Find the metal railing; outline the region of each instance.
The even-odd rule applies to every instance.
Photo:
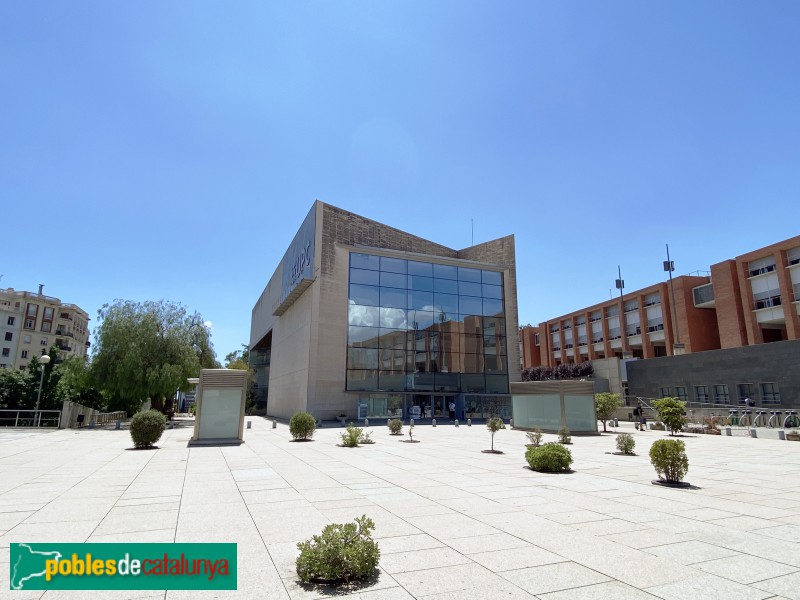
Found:
[[[0,412],[0,427],[23,428],[58,428],[60,422],[61,414],[61,410],[25,410],[3,409]]]

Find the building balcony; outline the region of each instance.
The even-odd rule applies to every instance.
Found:
[[[780,295],[776,295],[771,297],[754,300],[753,305],[753,310],[758,310],[780,306],[782,305],[782,300]]]
[[[775,271],[777,265],[773,264],[757,268],[758,269],[753,269],[748,272],[748,278],[758,277]]]
[[[694,306],[698,308],[715,308],[715,299],[714,295],[713,284],[709,283],[704,285],[696,287],[692,289]]]

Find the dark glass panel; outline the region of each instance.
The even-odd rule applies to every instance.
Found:
[[[350,326],[348,329],[348,345],[355,347],[370,347],[377,348],[379,344],[379,329],[376,327],[370,327]]]
[[[376,370],[347,370],[347,390],[378,390],[378,379]]]
[[[389,391],[403,391],[405,388],[405,383],[406,375],[402,373],[393,373],[381,371],[379,374],[379,382],[378,380],[379,389]]]
[[[462,372],[473,373],[483,372],[485,369],[484,364],[484,358],[483,354],[474,354],[462,353],[461,356],[463,363],[462,368]]]
[[[489,298],[502,299],[502,286],[499,286],[487,284],[482,284],[482,294],[484,298]]]
[[[408,289],[412,290],[427,291],[433,291],[433,279],[428,277],[419,276],[413,275],[408,275],[407,285]]]
[[[458,307],[458,296],[453,294],[434,293],[433,304],[436,311],[446,313],[450,315],[453,315],[459,312]]]
[[[462,295],[480,297],[482,294],[482,285],[479,283],[475,283],[460,281],[458,291],[459,295]]]
[[[433,281],[434,291],[440,293],[457,294],[458,292],[458,282],[453,280],[441,279],[434,279]]]
[[[485,393],[485,378],[483,373],[462,373],[460,378],[461,380],[461,391],[468,393]]]
[[[433,273],[434,277],[439,278],[455,280],[458,278],[457,271],[457,267],[453,266],[437,264],[433,264]]]
[[[498,316],[503,314],[503,301],[498,299],[483,298],[483,316]]]
[[[380,301],[379,306],[387,308],[400,308],[405,309],[407,305],[407,293],[405,290],[390,288],[380,288]]]
[[[380,284],[382,287],[399,288],[405,290],[407,286],[407,276],[403,274],[388,272],[380,272]]]
[[[505,319],[500,317],[484,317],[483,324],[484,335],[505,335]]]
[[[378,367],[382,372],[393,373],[403,373],[405,370],[405,350],[389,349],[381,349],[379,355],[379,362]]]
[[[433,277],[433,265],[429,263],[414,261],[408,261],[408,274],[412,276],[417,275],[425,277]]]
[[[353,303],[361,305],[379,306],[379,288],[365,285],[351,284],[349,290],[349,298]]]
[[[483,346],[482,335],[464,334],[461,337],[461,352],[473,354],[483,354]]]
[[[403,259],[390,258],[386,257],[380,257],[380,271],[387,272],[400,273],[405,274],[407,271],[407,261]]]
[[[379,348],[390,348],[405,349],[406,345],[406,336],[407,332],[403,329],[402,330],[386,328],[381,328],[380,331]]]
[[[490,372],[505,373],[508,371],[507,357],[504,355],[484,355],[485,365],[485,370],[488,374]]]
[[[508,375],[486,375],[486,393],[491,393],[504,394],[508,393]]]
[[[483,310],[481,298],[466,296],[459,296],[459,313],[463,315],[483,315]]]
[[[434,373],[422,373],[414,373],[413,375],[409,375],[409,379],[411,384],[410,388],[411,390],[432,391],[434,384]]]
[[[483,317],[474,315],[460,315],[463,322],[463,332],[476,335],[481,335],[483,331]]]
[[[358,284],[375,286],[379,285],[379,273],[380,272],[360,269],[350,269],[350,284]]]
[[[458,267],[458,277],[459,281],[466,282],[474,282],[481,283],[481,271],[477,269],[462,267]]]
[[[373,348],[348,348],[347,357],[347,369],[368,369],[373,370],[378,368],[378,350]]]
[[[486,284],[497,285],[502,285],[502,273],[494,271],[482,271],[482,282]]]
[[[374,270],[379,270],[379,257],[377,256],[358,253],[350,253],[350,268],[356,268]]]
[[[459,373],[451,373],[437,372],[434,376],[434,387],[436,391],[459,391],[460,381]]]
[[[434,307],[433,292],[427,291],[408,291],[408,307],[414,309],[420,309],[433,311]]]

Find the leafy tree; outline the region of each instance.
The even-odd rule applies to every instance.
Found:
[[[28,400],[31,395],[31,380],[29,373],[13,369],[2,369],[0,372],[0,409],[10,409],[14,410],[23,408],[27,408]]]
[[[501,418],[495,417],[488,420],[486,424],[487,428],[491,434],[491,452],[494,453],[493,441],[495,433],[501,429],[505,429],[504,421]]]
[[[597,418],[603,422],[603,431],[606,432],[606,423],[613,415],[615,410],[621,405],[620,394],[605,392],[594,394],[596,412]]]
[[[242,344],[242,350],[228,353],[225,357],[225,368],[230,369],[244,370],[248,371],[248,387],[246,395],[246,410],[249,415],[256,407],[254,386],[256,382],[255,377],[255,371],[250,367],[249,360],[249,346],[246,344]]]
[[[653,401],[658,412],[659,418],[670,431],[671,435],[681,430],[687,421],[685,414],[685,407],[686,403],[674,397],[666,397]]]
[[[41,363],[38,356],[32,357],[27,366],[28,375],[30,384],[28,397],[25,403],[21,408],[34,409],[39,391],[39,386],[41,382],[41,398],[39,405],[39,410],[55,410],[61,408],[61,402],[56,395],[56,389],[62,376],[60,365],[62,361],[60,352],[54,344],[46,351],[51,360],[44,367],[44,374],[42,378]]]
[[[111,398],[108,409],[135,413],[145,399],[150,398],[152,407],[160,410],[169,409],[175,390],[190,390],[187,378],[197,377],[201,368],[218,368],[209,332],[201,315],[197,312],[190,314],[183,305],[162,300],[142,302],[116,300],[112,305],[106,304],[98,311],[99,324],[95,331],[95,350],[91,370],[99,389]]]
[[[58,405],[69,400],[91,408],[102,411],[106,409],[106,400],[98,389],[94,385],[89,364],[86,358],[77,356],[69,356],[57,368],[60,373],[60,377],[55,387],[54,393]]]

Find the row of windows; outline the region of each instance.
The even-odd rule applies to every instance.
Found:
[[[738,403],[744,404],[747,400],[759,401],[763,404],[780,404],[780,394],[778,384],[769,382],[759,383],[760,384],[747,383],[737,384],[736,390]],[[712,386],[702,385],[694,386],[695,401],[703,403],[712,402],[716,404],[731,404],[731,399],[728,384],[716,384]],[[660,387],[662,396],[676,397],[683,401],[688,401],[687,386],[675,386],[673,387]]]
[[[358,269],[410,275],[433,278],[446,279],[457,281],[502,285],[502,273],[495,271],[489,271],[485,270],[409,260],[375,256],[366,254],[350,253],[350,270]]]
[[[373,327],[413,330],[424,330],[435,328],[458,327],[462,322],[465,330],[476,330],[505,326],[504,319],[495,317],[498,313],[479,314],[469,314],[449,313],[412,309],[404,309],[387,307],[365,306],[351,304],[348,308],[348,325],[352,326]],[[481,321],[480,316],[489,318]],[[488,311],[494,307],[486,307]]]
[[[378,287],[351,283],[349,291],[349,303],[360,305],[428,310],[447,313],[479,314],[496,314],[503,311],[502,290],[493,295],[486,294],[482,295],[459,294],[456,290],[451,291],[427,290],[412,290],[383,287]]]
[[[430,391],[455,392],[460,391],[468,393],[508,393],[508,375],[498,375],[479,373],[455,373],[431,372],[410,374],[394,373],[375,370],[347,370],[347,390],[354,391]]]
[[[459,281],[393,273],[387,273],[357,269],[350,269],[350,283],[354,284],[377,287],[446,293],[481,297],[502,298],[502,286],[493,284]]]
[[[347,369],[381,369],[396,372],[414,373],[421,372],[444,372],[453,373],[486,371],[506,373],[508,369],[507,357],[502,354],[464,353],[453,353],[430,351],[420,351],[397,349],[348,348],[347,355]]]
[[[473,342],[481,343],[485,346],[505,347],[504,324],[486,322],[476,327],[460,326],[456,327],[451,324],[445,324],[447,328],[438,326],[421,329],[407,329],[403,327],[393,327],[391,322],[387,321],[384,327],[369,327],[352,325],[348,327],[348,344],[369,347],[392,347],[399,343],[403,343],[412,348],[416,341],[426,339],[438,340],[442,344],[447,344],[455,349],[472,347]]]

